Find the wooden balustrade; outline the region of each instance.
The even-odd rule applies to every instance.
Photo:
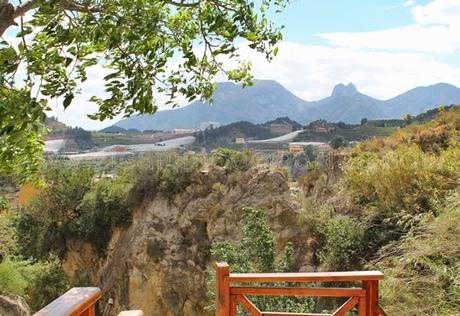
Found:
[[[73,288],[68,291],[35,314],[33,316],[96,316],[96,311],[95,304],[101,297],[101,289],[94,287],[84,287],[82,288]]]
[[[383,279],[383,274],[378,271],[340,272],[294,273],[230,273],[230,269],[227,263],[216,263],[216,316],[237,316],[237,306],[239,305],[252,315],[257,316],[327,316],[342,316],[356,307],[358,311],[358,316],[386,316],[383,310],[379,307],[378,298],[379,281]],[[349,298],[346,302],[331,314],[297,313],[289,313],[266,311],[261,311],[248,299],[247,295],[259,296],[292,296]],[[282,283],[337,282],[360,282],[362,286],[357,288],[319,287],[282,287],[252,286],[255,283]],[[240,286],[245,283],[252,283],[250,286]],[[237,283],[238,285],[231,285]]]
[[[73,288],[68,291],[35,314],[33,316],[96,316],[96,303],[101,297],[101,292],[99,288],[93,287],[85,287],[81,288]],[[144,316],[143,312],[139,310],[135,310],[131,311],[123,311],[117,316]]]

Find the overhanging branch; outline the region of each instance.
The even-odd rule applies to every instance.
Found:
[[[18,24],[14,20],[19,17],[24,15],[28,12],[40,6],[43,0],[30,0],[22,4],[15,7],[7,0],[0,0],[0,35],[1,37],[10,26]],[[64,10],[75,11],[80,12],[93,13],[102,12],[104,9],[100,6],[86,6],[79,3],[75,1],[69,0],[60,0],[58,3],[60,7]]]

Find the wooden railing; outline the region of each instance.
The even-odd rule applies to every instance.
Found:
[[[35,314],[33,316],[96,316],[96,303],[101,297],[101,289],[94,287],[84,287],[82,288],[73,288],[68,291]],[[117,316],[144,316],[143,312],[139,310],[132,311],[123,311]]]
[[[256,316],[286,316],[290,315],[305,316],[317,316],[321,315],[342,316],[357,306],[358,316],[386,316],[383,310],[379,307],[378,298],[379,281],[383,279],[383,274],[377,271],[355,272],[329,272],[307,273],[230,273],[230,269],[227,263],[216,263],[216,316],[236,316],[238,304],[250,314]],[[268,311],[261,311],[248,299],[247,295],[258,296],[293,296],[347,298],[349,299],[332,314],[294,313],[288,313]],[[360,282],[362,287],[339,287],[273,287],[253,286],[254,283],[282,283],[340,282]],[[240,286],[247,282],[252,286]]]
[[[34,315],[35,316],[96,316],[96,303],[101,297],[101,289],[94,287],[85,287],[83,288],[73,288],[52,302]]]

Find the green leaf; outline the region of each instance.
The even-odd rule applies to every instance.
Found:
[[[63,102],[64,109],[66,109],[71,103],[74,98],[74,94],[70,93],[66,95]]]

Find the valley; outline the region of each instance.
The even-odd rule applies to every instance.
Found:
[[[418,117],[423,123],[413,122],[395,130],[392,135],[364,140],[355,145],[321,153],[308,146],[302,152],[267,155],[221,148],[211,153],[153,153],[117,162],[109,170],[101,165],[72,161],[50,161],[44,171],[46,185],[36,197],[18,213],[14,203],[6,201],[7,212],[0,219],[6,233],[1,242],[15,245],[1,250],[4,257],[13,251],[39,260],[32,264],[12,258],[0,263],[0,274],[13,270],[19,281],[31,269],[50,269],[36,274],[37,281],[52,275],[57,278],[51,291],[43,294],[24,279],[22,288],[10,282],[11,290],[26,297],[33,310],[70,285],[99,285],[105,299],[99,304],[103,316],[115,315],[123,309],[142,309],[146,314],[179,315],[209,315],[213,313],[209,268],[214,260],[226,260],[234,271],[259,271],[268,249],[256,243],[248,248],[247,226],[274,238],[272,265],[295,271],[381,270],[386,277],[382,284],[382,305],[388,313],[410,315],[415,308],[417,315],[456,314],[459,298],[455,291],[456,265],[446,271],[447,262],[458,262],[458,194],[460,174],[458,146],[460,129],[460,111],[455,107],[423,114]],[[338,301],[320,300],[283,301],[284,310],[315,312],[337,308]],[[265,249],[242,257],[235,252],[241,241],[246,249]],[[415,307],[410,303],[416,297],[425,299],[426,305]],[[283,250],[289,248],[289,264],[285,267]],[[432,257],[439,246],[450,251]],[[427,282],[437,284],[420,292],[420,287]],[[8,216],[18,216],[13,223]],[[400,258],[411,258],[407,264]]]

